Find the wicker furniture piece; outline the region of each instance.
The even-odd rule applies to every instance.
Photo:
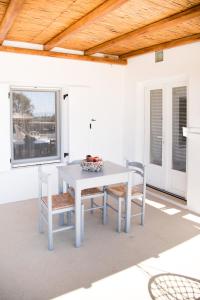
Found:
[[[149,281],[148,287],[150,295],[153,300],[187,300],[200,300],[200,280],[198,279],[178,274],[168,273],[161,273],[163,274],[158,274],[152,277]]]
[[[142,183],[131,187],[131,203],[135,204],[141,208],[139,209],[141,209],[139,213],[132,214],[131,217],[140,216],[141,216],[141,225],[145,224],[144,223],[145,205],[146,185],[146,181],[145,168],[143,164],[139,162],[133,162],[127,161],[127,166],[134,174],[138,174],[142,179]],[[122,215],[122,204],[126,198],[126,185],[122,184],[117,184],[119,185],[108,186],[106,190],[107,194],[117,201],[117,208],[112,205],[108,203],[107,202],[107,206],[114,210],[118,214],[117,221],[117,231],[121,233],[121,225],[122,221],[127,217]]]
[[[74,199],[70,193],[64,193],[57,195],[52,195],[51,190],[52,183],[51,174],[46,173],[42,171],[40,166],[38,171],[39,175],[39,232],[42,233],[44,232],[44,225],[46,224],[48,228],[48,249],[53,251],[53,234],[62,231],[72,229],[76,226],[74,226],[71,221],[68,225],[57,228],[53,228],[53,216],[59,214],[59,215],[70,212],[74,212],[75,208],[74,203]],[[84,207],[82,204],[81,209],[82,212],[81,217],[81,223],[82,237],[83,239],[84,225]],[[43,186],[46,184],[47,196],[43,196]]]
[[[80,163],[83,170],[87,171],[98,172],[102,171],[103,166],[103,162],[102,160],[94,162],[88,162],[88,161],[84,159],[84,161],[83,159]]]

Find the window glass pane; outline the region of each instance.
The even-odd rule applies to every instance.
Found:
[[[158,89],[154,90],[151,90],[150,93],[150,163],[162,166],[162,89]]]
[[[187,127],[187,89],[184,85],[183,87],[176,87],[172,89],[172,99],[173,103],[172,105],[173,109],[172,116],[172,169],[184,172],[186,171],[186,137],[183,136],[183,127]]]
[[[57,92],[53,91],[16,91],[12,91],[12,105],[13,113],[12,117],[13,129],[13,157],[14,161],[47,158],[58,156],[57,141],[58,143],[57,130],[57,117],[56,98]]]

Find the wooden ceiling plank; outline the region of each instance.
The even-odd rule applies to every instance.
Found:
[[[8,7],[2,21],[0,25],[0,44],[2,44],[6,37],[13,24],[21,9],[23,4],[24,4],[25,0],[10,0]]]
[[[44,47],[45,50],[49,50],[59,45],[68,38],[68,36],[83,28],[89,24],[104,16],[106,14],[116,9],[129,0],[107,0],[97,7],[76,22],[74,23],[52,39],[45,44]]]
[[[88,56],[82,55],[72,54],[57,52],[41,50],[37,50],[31,49],[22,48],[7,46],[0,46],[0,51],[3,52],[8,52],[20,54],[34,55],[41,56],[52,57],[66,59],[80,60],[92,62],[104,63],[111,64],[121,65],[125,65],[127,64],[127,60],[123,59],[117,59],[100,57]]]
[[[156,31],[162,29],[168,29],[173,27],[180,23],[196,17],[200,16],[200,4],[199,4],[195,6],[179,13],[177,13],[165,18],[132,31],[115,38],[107,41],[101,44],[95,46],[85,51],[85,55],[91,55],[98,52],[103,52],[104,49],[110,46],[112,46],[118,43],[123,41],[127,41],[129,39],[133,39],[146,34],[151,33],[153,32],[151,31]]]
[[[159,51],[187,44],[194,42],[196,42],[200,40],[200,33],[199,33],[177,39],[162,43],[154,45],[140,49],[128,52],[128,53],[118,56],[120,57],[118,58],[125,59],[136,56],[152,52]]]

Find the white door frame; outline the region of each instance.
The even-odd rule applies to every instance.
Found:
[[[144,96],[145,106],[144,104],[145,112],[145,129],[144,140],[145,152],[144,150],[145,163],[148,167],[149,163],[150,144],[149,125],[149,119],[150,107],[149,96],[150,90],[157,89],[163,89],[163,99],[162,97],[163,105],[163,129],[162,160],[162,172],[158,172],[158,176],[164,176],[163,180],[158,177],[158,183],[157,187],[167,191],[168,190],[173,193],[186,197],[187,191],[187,165],[188,141],[186,141],[186,173],[178,171],[172,170],[172,161],[171,163],[172,155],[172,107],[172,87],[187,86],[187,123],[188,125],[189,95],[189,84],[188,80],[182,78],[178,79],[172,78],[165,80],[156,80],[150,83],[144,84],[145,98]],[[186,177],[181,180],[185,180],[185,189],[184,193],[172,187],[172,178],[178,178],[177,175],[178,173],[180,177]],[[159,166],[154,166],[153,169],[159,170]]]

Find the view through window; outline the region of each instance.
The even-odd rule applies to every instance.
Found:
[[[59,158],[59,126],[58,122],[59,102],[59,91],[35,90],[16,90],[11,91],[12,107],[12,158],[13,164],[21,164],[31,162],[37,162],[45,160],[54,160]]]

